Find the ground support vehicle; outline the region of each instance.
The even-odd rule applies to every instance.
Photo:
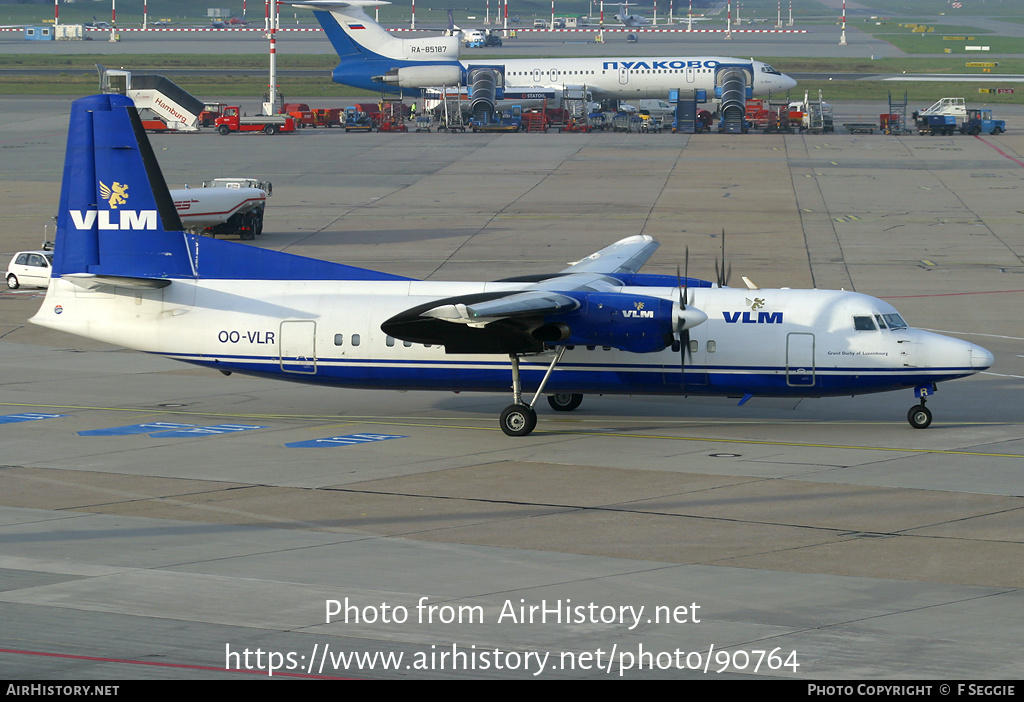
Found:
[[[600,112],[593,112],[588,117],[592,129],[595,130],[604,131],[611,128],[611,119],[608,113]]]
[[[255,115],[250,117],[242,114],[240,107],[236,106],[225,107],[224,114],[215,121],[217,131],[222,135],[227,135],[233,132],[260,132],[270,135],[295,131],[295,123],[292,117],[285,115]]]
[[[346,132],[369,132],[373,131],[374,125],[373,119],[365,112],[354,106],[346,108],[345,113],[345,117],[344,128]]]
[[[203,108],[199,115],[199,120],[200,126],[207,128],[215,126],[217,117],[220,117],[228,106],[223,103],[218,103],[206,102]]]
[[[547,114],[542,110],[531,110],[522,113],[522,130],[528,132],[536,133],[541,132],[547,132],[549,125]]]
[[[593,132],[594,127],[590,124],[583,120],[571,119],[564,127],[560,128],[560,131],[564,132],[585,133]]]
[[[431,130],[431,118],[427,115],[421,115],[416,118],[415,125],[415,131],[420,132],[424,131],[429,133]]]
[[[399,99],[385,98],[381,104],[381,118],[377,125],[377,130],[381,132],[407,132],[408,128],[405,122],[406,113],[404,103]]]
[[[844,123],[843,126],[850,134],[873,134],[875,130],[879,128],[879,126],[872,122],[857,122],[855,123]]]
[[[961,134],[975,135],[984,134],[998,135],[1007,130],[1005,120],[999,120],[993,119],[992,110],[985,108],[981,109],[975,108],[967,109],[967,117],[965,121],[961,123],[959,130]]]
[[[283,115],[287,115],[292,117],[297,128],[316,127],[317,123],[314,115],[307,104],[303,103],[284,103],[278,112]]]
[[[7,268],[6,279],[8,288],[13,290],[25,285],[40,287],[48,287],[52,269],[53,252],[44,250],[38,251],[24,251],[16,253],[12,258]]]
[[[639,133],[660,133],[662,129],[662,122],[658,119],[652,116],[646,115],[641,115],[641,121],[639,127]]]
[[[958,131],[957,118],[953,115],[930,114],[926,115],[918,116],[915,120],[919,135],[951,135]]]
[[[199,132],[205,104],[163,76],[136,74],[126,70],[116,70],[97,65],[101,89],[105,93],[122,94],[132,99],[142,119],[149,123],[145,128],[150,131],[171,132]]]
[[[949,135],[958,130],[958,122],[967,119],[967,111],[965,98],[942,98],[927,109],[913,112],[912,117],[920,135]]]
[[[316,126],[321,126],[329,128],[337,126],[339,127],[343,125],[342,114],[341,108],[315,108],[311,110],[315,121]]]
[[[266,200],[272,193],[272,184],[253,178],[217,178],[203,183],[203,187],[170,190],[170,194],[183,225],[188,231],[206,236],[227,235],[237,235],[243,240],[252,240],[262,233]]]
[[[364,113],[371,121],[375,128],[380,124],[384,117],[381,109],[381,105],[377,103],[358,103],[345,109],[346,121],[350,109],[354,108],[356,111]]]

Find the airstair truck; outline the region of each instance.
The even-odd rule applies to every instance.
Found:
[[[97,64],[102,92],[125,95],[133,100],[147,129],[158,131],[194,132],[200,131],[200,115],[204,109],[204,103],[163,76],[136,74],[126,70],[107,69],[101,65]]]

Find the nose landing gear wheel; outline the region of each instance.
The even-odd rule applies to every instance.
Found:
[[[505,408],[500,415],[500,425],[502,430],[506,435],[516,437],[529,435],[537,425],[537,416],[534,408],[521,404],[514,404]]]
[[[912,407],[908,412],[907,419],[911,426],[917,429],[925,429],[932,423],[932,414],[923,403]]]
[[[548,402],[551,408],[557,411],[563,411],[565,412],[572,411],[579,407],[583,400],[583,395],[578,393],[556,393],[548,397]]]

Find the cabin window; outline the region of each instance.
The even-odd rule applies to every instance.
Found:
[[[386,339],[386,346],[389,347],[394,347],[395,343],[395,339],[391,336],[387,336]]]
[[[352,334],[351,337],[351,342],[352,346],[359,346],[360,344],[361,339],[359,334]]]
[[[342,346],[344,342],[344,334],[334,334],[334,346]]]
[[[689,349],[691,353],[697,353],[699,346],[699,342],[696,340],[691,340],[689,343]]]
[[[715,353],[717,346],[716,341],[710,339],[706,344],[706,351],[709,353]]]
[[[862,331],[873,331],[877,329],[874,321],[871,316],[854,316],[854,324],[855,330]]]
[[[403,341],[403,346],[407,348],[409,348],[413,345],[412,342],[408,341]]]

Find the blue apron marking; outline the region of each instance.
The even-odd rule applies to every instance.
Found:
[[[284,445],[291,448],[300,447],[325,448],[343,446],[347,446],[391,439],[408,438],[407,436],[376,434],[354,434],[287,443]]]
[[[187,424],[164,422],[152,422],[147,423],[78,432],[79,436],[115,436],[141,434],[162,431],[186,428],[196,426],[191,424]]]
[[[155,438],[192,438],[204,436],[217,435],[266,428],[265,426],[255,425],[224,424],[201,427],[191,427],[182,429],[152,433],[150,435]]]
[[[16,423],[35,420],[63,417],[67,415],[36,413],[21,413],[19,414],[15,414],[0,416],[0,424]]]

